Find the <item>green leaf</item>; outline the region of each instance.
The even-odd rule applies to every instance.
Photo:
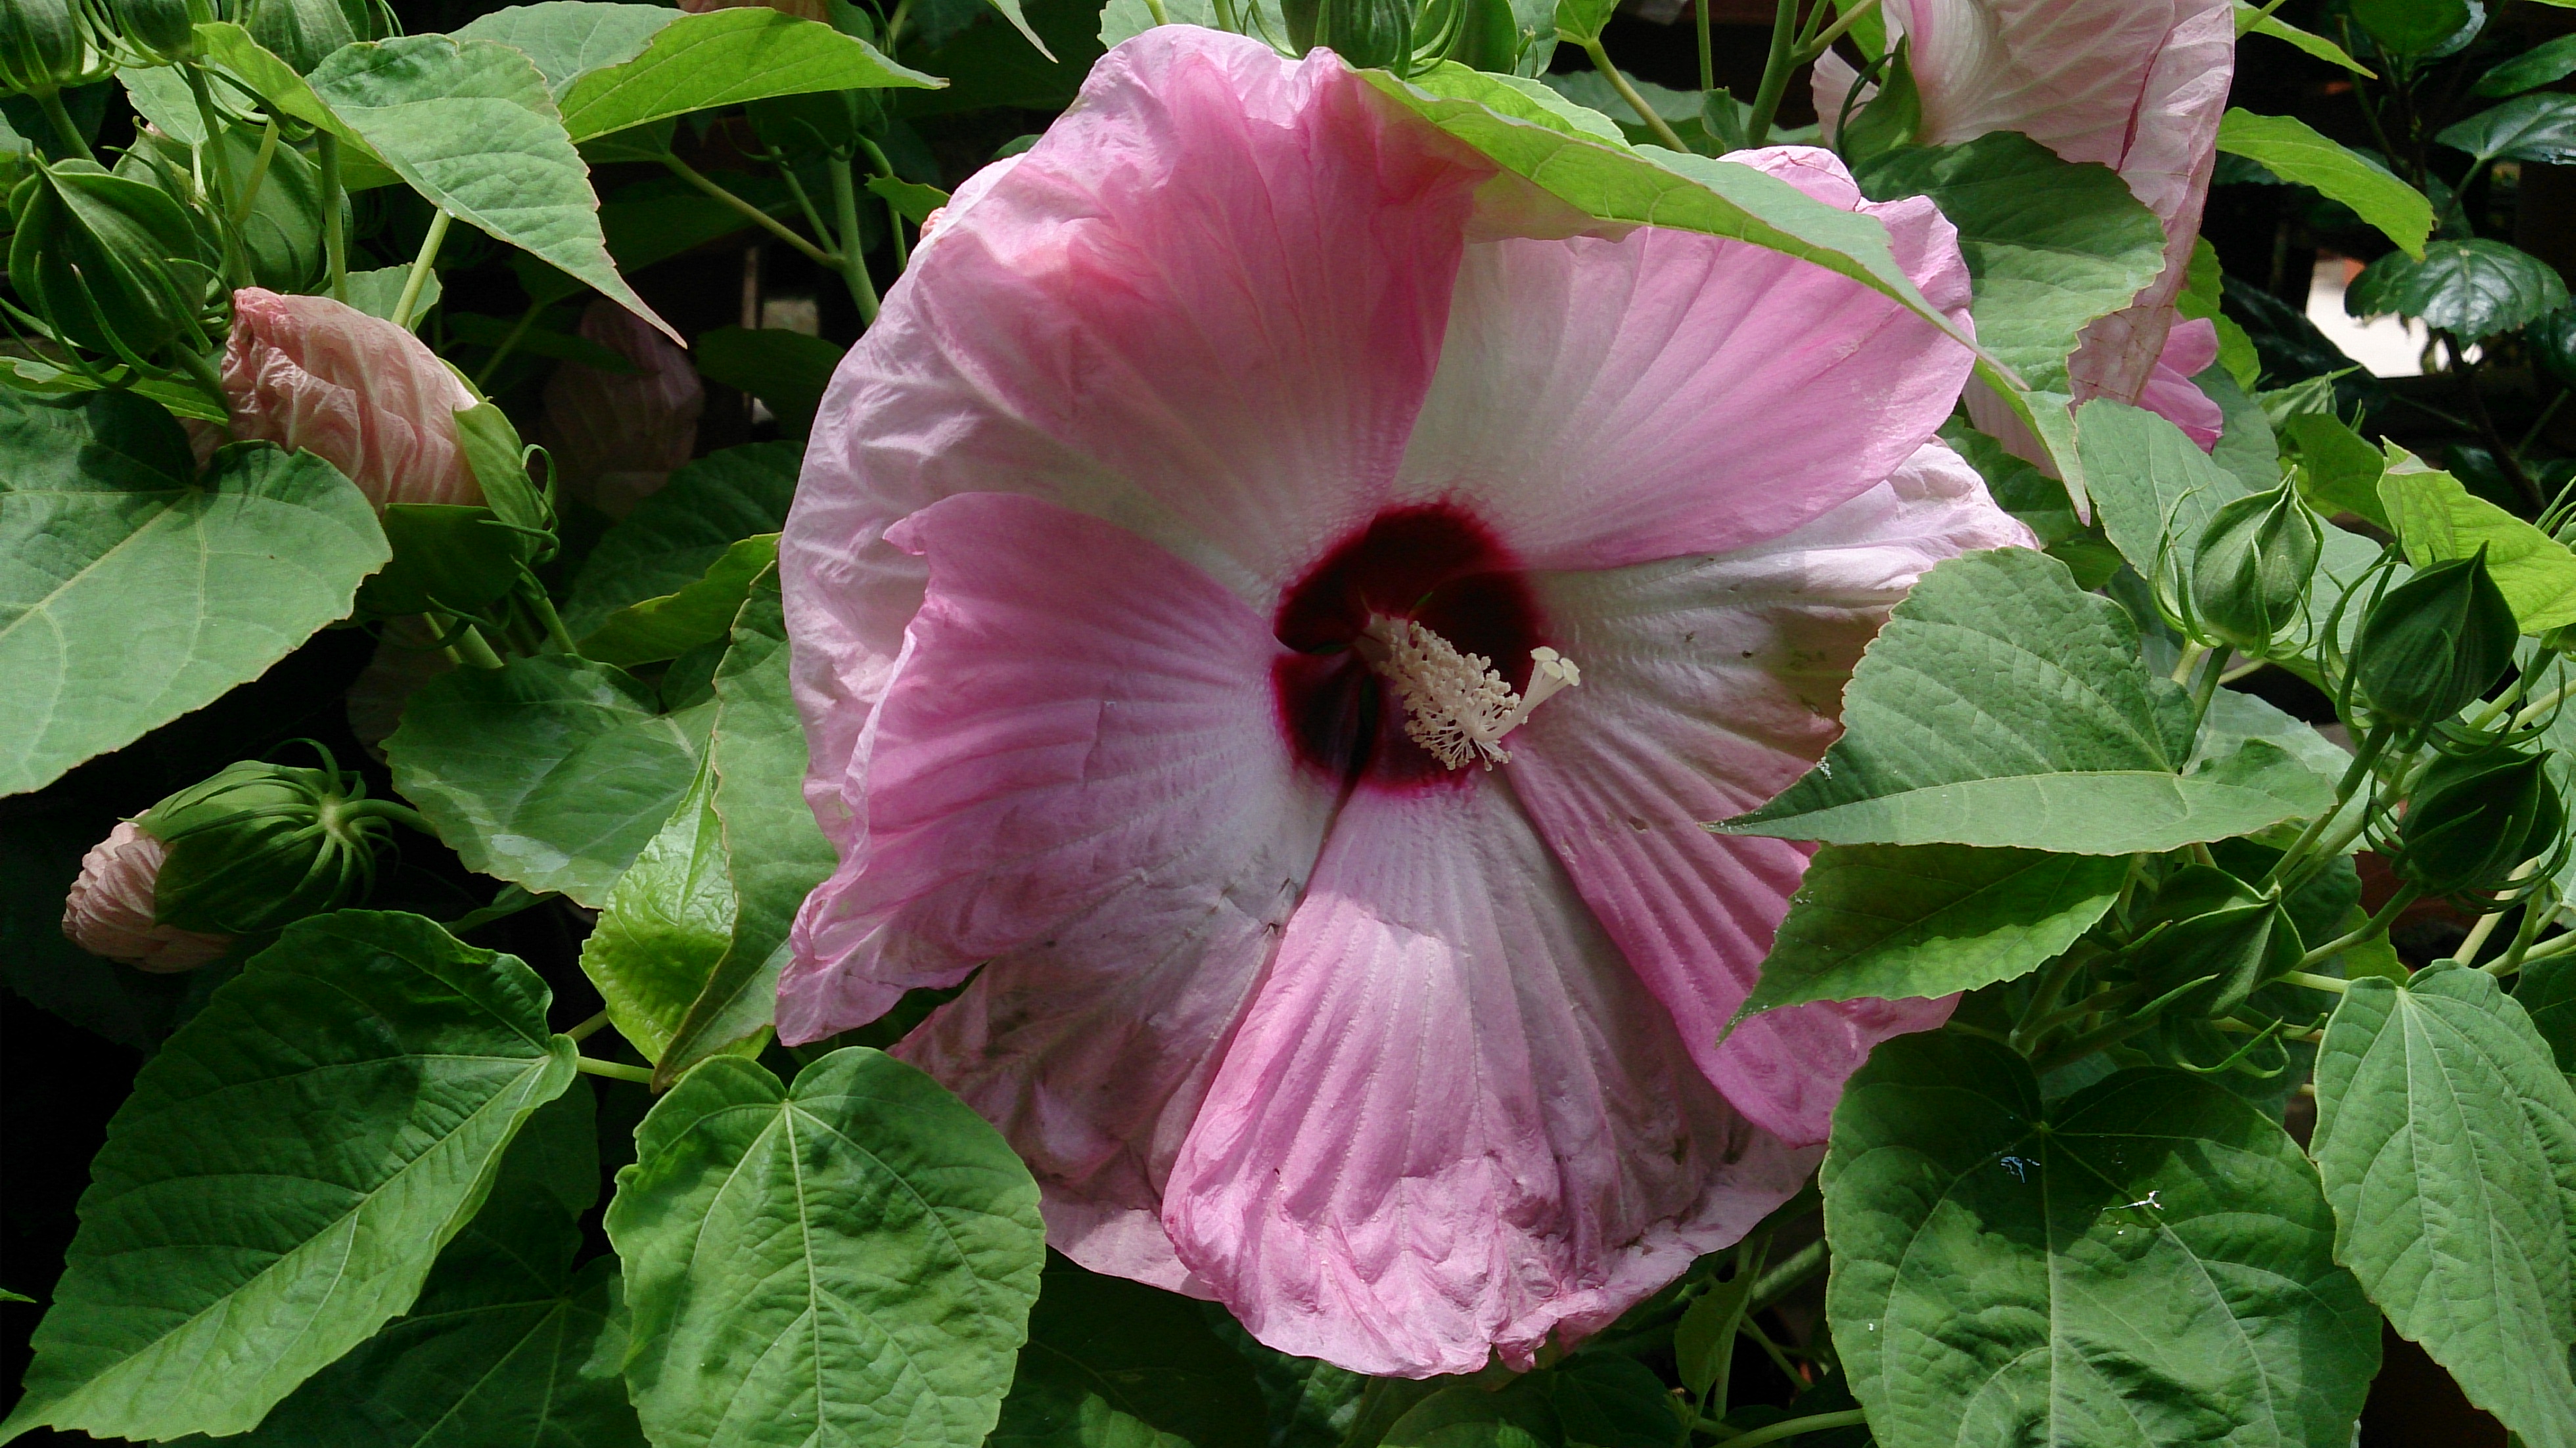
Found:
[[[518,959],[463,945],[418,916],[348,911],[295,924],[230,982],[145,1065],[95,1161],[64,1275],[37,1334],[25,1399],[0,1432],[5,1438],[36,1424],[136,1439],[247,1432],[300,1383],[410,1307],[441,1248],[474,1216],[520,1123],[573,1081],[574,1044],[546,1029],[546,987]]]
[[[2571,1304],[2571,1235],[2576,1235],[2576,1096],[2523,1009],[2482,971],[2436,966],[2420,971],[2403,987],[2378,979],[2353,981],[2328,1026],[2316,1065],[2318,1116],[2311,1149],[2337,1218],[2337,1251],[2395,1327],[2450,1371],[2470,1401],[2496,1415],[2533,1448],[2565,1448],[2576,1441],[2576,1381],[2570,1381],[2568,1345],[2576,1339],[2576,1305]]]
[[[2394,314],[2423,320],[2433,328],[2453,334],[2464,346],[2520,327],[2568,302],[2565,284],[2548,264],[2501,242],[2477,239],[2465,241],[2441,240],[2429,244],[2420,263],[2393,252],[2372,263],[2345,293],[2346,310],[2356,317]]]
[[[438,208],[563,270],[680,340],[623,280],[606,248],[586,167],[576,152],[542,74],[524,53],[494,41],[422,35],[348,45],[325,59],[307,78],[314,97],[370,150]]]
[[[662,715],[652,690],[611,665],[557,655],[509,660],[503,669],[460,669],[425,684],[405,709],[402,725],[385,744],[397,789],[421,811],[469,868],[540,892],[561,891],[586,906],[603,907],[617,878],[662,828],[695,779],[708,710]]]
[[[2496,159],[2510,159],[2556,165],[2576,162],[2576,95],[2549,93],[2522,95],[2451,126],[2435,137],[2440,144],[2470,153],[2480,164]]]
[[[1269,1448],[1265,1404],[1248,1363],[1209,1331],[1195,1302],[1132,1281],[1085,1272],[1059,1256],[1049,1256],[1011,1388],[987,1444],[1001,1448]]]
[[[224,1441],[242,1448],[478,1448],[503,1442],[542,1448],[646,1448],[620,1372],[625,1341],[616,1262],[604,1257],[574,1268],[583,1240],[579,1219],[599,1194],[599,1173],[592,1091],[576,1087],[536,1111],[510,1146],[484,1207],[442,1252],[411,1312],[305,1383],[248,1436]],[[190,1439],[190,1448],[217,1448],[217,1440]]]
[[[580,966],[603,996],[612,1025],[651,1062],[660,1060],[674,1031],[730,944],[735,921],[736,902],[720,825],[714,809],[714,771],[702,762],[694,784],[669,819],[612,887],[594,930],[581,946]]]
[[[116,748],[260,675],[324,625],[349,615],[360,580],[383,565],[390,552],[365,496],[326,462],[261,444],[223,448],[198,483],[184,433],[159,405],[121,392],[93,393],[77,401],[41,402],[10,391],[0,397],[0,679],[0,796],[38,789],[87,758]]]
[[[2469,0],[2350,0],[2350,13],[2371,36],[2393,53],[2404,55],[2425,55],[2435,53],[2474,20]]]
[[[1633,1358],[1611,1353],[1588,1353],[1571,1358],[1546,1373],[1551,1402],[1566,1444],[1603,1448],[1671,1448],[1687,1416],[1655,1372]]]
[[[2473,495],[2450,473],[2430,468],[2395,444],[2389,444],[2387,468],[2378,485],[2379,498],[2411,566],[2420,568],[2486,551],[2489,571],[2525,633],[2535,635],[2576,621],[2576,555],[2545,532],[2492,503]]]
[[[2343,203],[2384,234],[2409,256],[2422,257],[2433,223],[2432,207],[2424,195],[2376,162],[2329,139],[2294,117],[2257,115],[2232,107],[2221,120],[2219,149],[2255,162],[2285,181],[2312,188],[2330,200]]]
[[[2157,851],[2249,833],[2294,815],[2312,801],[2273,794],[2269,781],[2178,773],[2191,747],[2191,708],[2179,689],[2140,665],[2137,629],[2117,603],[2079,590],[2063,564],[2038,552],[2006,549],[1965,554],[1926,573],[1862,657],[1844,697],[1844,733],[1817,768],[1764,807],[1726,823],[1727,831],[1849,844],[1966,844],[2096,855]]]
[[[1498,77],[1446,62],[1406,81],[1376,70],[1362,74],[1381,91],[1512,172],[1586,214],[1605,220],[1657,225],[1743,240],[1815,263],[1897,300],[1966,345],[1975,342],[1928,302],[1892,256],[1884,227],[1874,219],[1815,201],[1787,183],[1740,164],[1657,149],[1645,152],[1576,126],[1554,105]]]
[[[779,419],[783,430],[794,433],[806,432],[845,349],[824,339],[784,329],[715,328],[701,335],[694,356],[702,376],[762,399]]]
[[[724,638],[754,579],[775,564],[778,536],[768,532],[734,543],[698,578],[674,593],[633,604],[610,615],[579,642],[585,656],[624,666],[670,659],[694,647]]]
[[[1927,194],[1960,232],[1960,245],[1974,281],[1973,315],[1979,340],[2034,387],[2063,387],[2065,360],[2084,326],[2127,305],[2163,268],[2164,230],[2116,172],[2105,166],[2068,164],[2040,143],[2014,132],[1996,131],[1959,146],[1899,148],[1862,164],[1857,180],[1875,201]]]
[[[535,4],[514,6],[484,14],[451,32],[456,40],[488,40],[513,47],[529,57],[544,77],[551,95],[559,102],[574,83],[587,73],[635,60],[661,30],[681,18],[679,11],[657,5],[610,3],[599,0],[545,0]]]
[[[2379,1326],[2353,1277],[2332,1260],[2333,1221],[2309,1167],[2282,1128],[2226,1089],[2178,1069],[2124,1069],[2060,1101],[2044,1103],[2027,1062],[2007,1048],[1951,1032],[1900,1037],[1882,1044],[1844,1091],[1822,1172],[1827,1228],[1836,1253],[1826,1301],[1835,1345],[1879,1443],[1894,1448],[2008,1443],[2050,1448],[2226,1444],[2234,1448],[2346,1448],[2379,1355]]]
[[[977,1448],[994,1425],[1038,1290],[1044,1248],[1036,1186],[1006,1142],[983,1120],[916,1069],[868,1048],[847,1047],[814,1062],[788,1090],[758,1064],[726,1056],[706,1061],[659,1101],[637,1131],[638,1162],[620,1172],[606,1227],[627,1266],[633,1340],[626,1371],[638,1410],[657,1448],[758,1443],[889,1448]]]
[[[2472,88],[2472,94],[2492,98],[2513,96],[2557,81],[2576,71],[2576,35],[2562,35],[2489,69]]]
[[[1565,1440],[1544,1379],[1529,1374],[1495,1390],[1467,1383],[1438,1388],[1415,1402],[1387,1428],[1379,1442],[1383,1448],[1561,1448]]]
[[[1955,846],[1826,845],[1812,860],[1741,1016],[1808,1001],[1941,996],[2019,977],[2062,952],[2107,912],[2129,870],[2126,857]]]
[[[1605,25],[1617,7],[1617,0],[1555,0],[1555,24],[1559,41],[1580,44],[1597,42]]]
[[[991,4],[1025,40],[1050,62],[1061,62],[1031,25],[1024,14],[1022,0],[988,0]]]
[[[344,277],[347,304],[374,317],[391,320],[410,275],[409,265],[348,272]],[[415,299],[412,326],[416,332],[419,324],[440,301],[444,290],[435,269],[424,276],[422,289]]]
[[[793,442],[769,442],[729,448],[694,461],[675,471],[664,488],[641,501],[634,513],[604,534],[576,577],[563,610],[568,627],[578,636],[597,629],[623,608],[679,593],[704,579],[739,541],[780,531],[792,500],[801,461],[801,446]]]
[[[2576,956],[2553,956],[2523,968],[2512,991],[2515,1001],[2524,1007],[2534,1027],[2549,1046],[2562,1073],[2576,1074]]]
[[[2391,528],[2377,489],[2386,464],[2382,451],[2332,415],[2308,414],[2291,419],[2285,430],[2298,449],[2302,466],[2302,491],[2312,505],[2328,515],[2347,511],[2383,529]]]
[[[1296,1357],[1260,1344],[1223,1308],[1211,1302],[1200,1309],[1211,1331],[1249,1362],[1267,1408],[1270,1448],[1338,1448],[1354,1437],[1361,1401],[1374,1379],[1316,1359]]]
[[[937,209],[947,204],[951,194],[932,186],[880,176],[871,178],[866,184],[868,190],[916,225],[923,223]]]
[[[2239,37],[2257,33],[2281,40],[2309,55],[2364,77],[2376,79],[2376,73],[2356,61],[2343,48],[2327,38],[2293,26],[2245,0],[2234,0],[2235,25]]]
[[[867,88],[944,86],[946,82],[895,63],[866,43],[826,25],[755,6],[681,15],[656,32],[643,52],[626,62],[583,74],[562,96],[562,122],[576,142],[691,112],[775,96]]]
[[[756,583],[735,624],[731,645],[715,676],[716,716],[711,748],[717,783],[714,806],[721,822],[739,901],[732,942],[680,1024],[660,1068],[661,1079],[670,1079],[710,1052],[759,1035],[773,1023],[776,979],[785,957],[790,925],[804,898],[831,871],[837,859],[801,793],[809,755],[789,682],[789,650],[775,571]]]

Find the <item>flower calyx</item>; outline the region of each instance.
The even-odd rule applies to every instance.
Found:
[[[167,849],[153,889],[156,921],[189,930],[239,936],[269,931],[349,903],[372,884],[376,854],[388,841],[390,820],[410,815],[400,807],[364,799],[363,784],[353,775],[342,775],[325,753],[323,768],[300,768],[255,761],[240,762],[157,803],[134,822]]]
[[[1373,617],[1354,645],[1375,671],[1387,680],[1406,710],[1406,735],[1450,770],[1478,761],[1487,769],[1511,759],[1500,740],[1524,723],[1538,706],[1560,691],[1580,684],[1580,670],[1575,663],[1548,646],[1532,649],[1533,666],[1526,694],[1517,692],[1484,655],[1463,653],[1437,633],[1410,619]]]

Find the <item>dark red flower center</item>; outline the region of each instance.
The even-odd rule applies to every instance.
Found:
[[[1425,787],[1457,775],[1405,735],[1402,707],[1386,682],[1353,647],[1373,618],[1407,619],[1439,635],[1463,653],[1481,655],[1518,691],[1528,688],[1532,650],[1541,645],[1539,610],[1522,570],[1490,529],[1456,506],[1438,504],[1389,510],[1328,551],[1284,596],[1274,624],[1276,638],[1297,653],[1274,669],[1274,689],[1283,729],[1303,763],[1352,784]]]

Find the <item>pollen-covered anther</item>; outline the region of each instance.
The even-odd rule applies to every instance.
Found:
[[[1499,741],[1527,720],[1533,710],[1556,692],[1580,684],[1580,668],[1550,647],[1532,650],[1533,667],[1526,695],[1515,692],[1485,656],[1463,653],[1437,633],[1410,620],[1382,617],[1372,618],[1359,643],[1361,653],[1394,690],[1406,709],[1406,735],[1451,770],[1479,761],[1488,769],[1511,758]]]

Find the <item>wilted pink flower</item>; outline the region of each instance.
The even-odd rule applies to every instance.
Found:
[[[639,371],[615,374],[576,361],[559,364],[544,390],[544,428],[547,444],[565,489],[617,519],[630,514],[637,502],[662,488],[671,472],[692,458],[704,399],[703,384],[686,354],[662,333],[620,305],[597,298],[582,315],[578,334],[624,357]]]
[[[678,0],[678,6],[684,12],[699,13],[732,8],[769,8],[796,18],[819,21],[826,19],[826,8],[822,0]]]
[[[341,470],[380,508],[391,503],[480,505],[484,497],[466,458],[454,414],[475,405],[475,398],[436,355],[408,330],[328,298],[245,288],[234,293],[234,322],[220,371],[235,437],[313,452]]]
[[[1005,175],[961,194],[827,394],[780,554],[815,804],[842,862],[802,910],[778,1002],[781,1038],[803,1042],[876,1018],[907,988],[973,981],[898,1048],[1003,1127],[1043,1184],[1051,1243],[1089,1267],[1221,1299],[1261,1341],[1377,1374],[1464,1372],[1600,1326],[1779,1205],[1813,1166],[1842,1082],[1880,1038],[1940,1022],[1946,1001],[1812,1006],[1756,1017],[1719,1048],[1804,870],[1802,847],[1703,830],[1781,790],[1825,750],[1849,667],[1912,579],[1944,556],[2029,539],[1932,436],[1971,366],[1967,349],[1877,292],[1784,254],[1688,232],[1603,227],[1563,211],[1392,103],[1327,51],[1292,64],[1255,41],[1182,26],[1153,28],[1098,63],[1077,106]],[[1926,200],[1869,205],[1827,152],[1785,148],[1736,158],[1888,226],[1896,255],[1935,304],[1963,318],[1968,286],[1953,231]]]
[[[1889,0],[1884,8],[1891,40],[1904,35],[1924,112],[1918,140],[1933,145],[1961,143],[1993,131],[2020,131],[2072,162],[2105,164],[2118,172],[2166,230],[2165,268],[2129,307],[2090,324],[2068,366],[2077,403],[2102,395],[2137,404],[2167,344],[2214,167],[2217,132],[2232,79],[2235,35],[2230,0]],[[1816,63],[1814,81],[1817,109],[1831,127],[1855,78],[1851,66],[1830,55]],[[1979,389],[1970,391],[1971,408],[1990,429],[2002,410]]]
[[[179,973],[199,968],[221,957],[232,943],[232,937],[156,923],[155,886],[168,852],[162,842],[129,821],[117,824],[105,840],[85,853],[80,874],[68,894],[62,926],[65,935],[86,951],[155,973]]]

